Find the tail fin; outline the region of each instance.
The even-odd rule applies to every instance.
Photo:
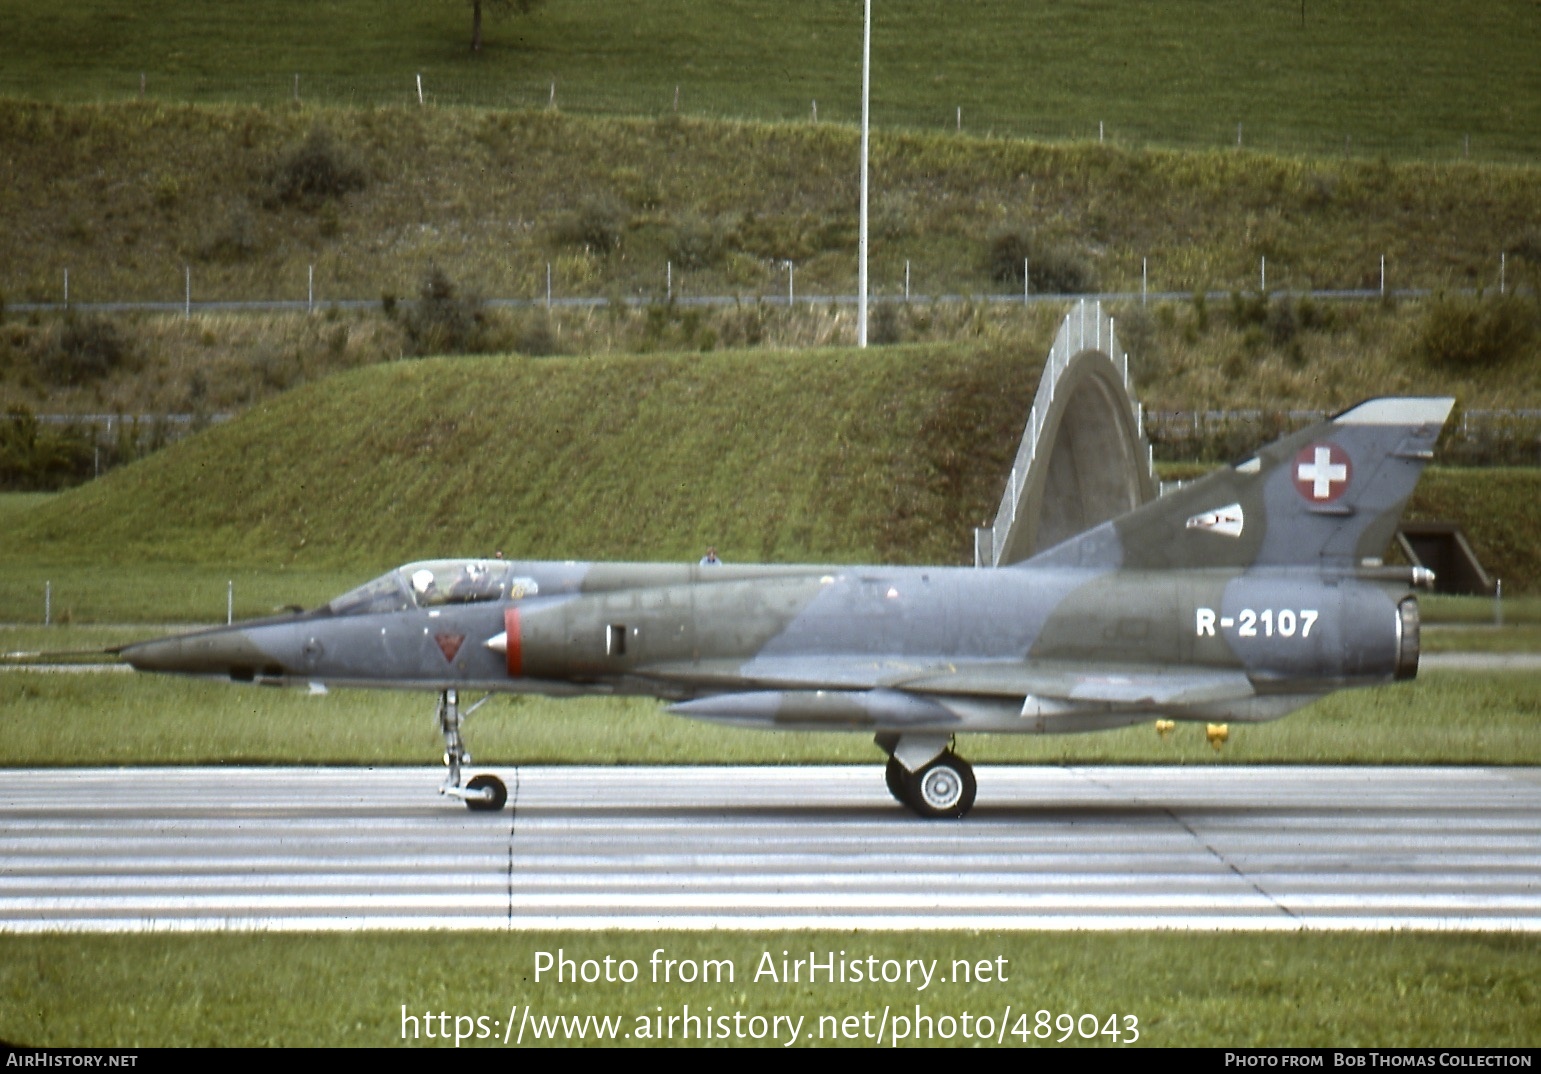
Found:
[[[1247,461],[1223,469],[1032,558],[1028,564],[1151,569],[1309,565],[1348,570],[1380,557],[1389,545],[1406,504],[1455,401],[1450,398],[1389,397],[1369,400],[1329,419],[1263,447]]]

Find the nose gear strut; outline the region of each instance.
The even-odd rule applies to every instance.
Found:
[[[462,767],[473,763],[461,733],[461,723],[492,696],[490,694],[461,712],[457,690],[448,689],[441,692],[436,715],[445,744],[444,762],[449,770],[440,790],[441,794],[461,799],[473,811],[500,811],[507,801],[507,789],[502,780],[491,774],[480,774],[473,777],[462,786]]]

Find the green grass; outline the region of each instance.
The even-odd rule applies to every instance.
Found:
[[[1425,623],[1421,638],[1422,652],[1427,653],[1464,652],[1471,653],[1541,653],[1541,625],[1529,623],[1498,626],[1490,624],[1430,625]]]
[[[1393,934],[923,933],[809,932],[687,933],[658,932],[326,935],[0,936],[0,1038],[19,1045],[108,1047],[253,1046],[387,1047],[402,1044],[403,1016],[446,1013],[451,1046],[457,1014],[499,1025],[494,1039],[464,1042],[498,1045],[511,1004],[545,1015],[621,1015],[626,1030],[637,1031],[639,1018],[690,1012],[802,1017],[805,1047],[821,1016],[896,1013],[1002,1018],[1008,1005],[1029,1035],[1039,1012],[1135,1016],[1141,1047],[1529,1047],[1537,1039],[1535,966],[1541,943],[1534,935]],[[938,960],[937,977],[950,974],[954,959],[989,960],[1005,980],[913,986],[755,983],[754,974],[766,952],[778,963],[784,951],[798,958],[844,951],[847,958]],[[536,953],[558,951],[574,960],[630,959],[637,964],[638,983],[572,984],[534,978]],[[652,984],[648,960],[660,948],[665,959],[732,962],[732,984]]]
[[[850,307],[781,308],[789,260],[801,295],[852,294],[856,282],[855,131],[827,126],[579,117],[534,112],[280,109],[142,104],[64,106],[0,100],[0,150],[13,164],[0,198],[0,300],[59,301],[67,271],[72,301],[181,301],[188,271],[195,299],[305,299],[312,268],[318,300],[398,298],[395,310],[178,317],[122,314],[107,322],[120,347],[107,372],[71,370],[63,318],[31,315],[0,324],[0,404],[56,413],[240,411],[289,387],[416,352],[409,319],[430,265],[440,267],[464,294],[533,299],[544,295],[548,264],[555,294],[653,302],[647,309],[489,311],[467,349],[573,354],[852,344],[856,322]],[[1507,286],[1537,288],[1541,168],[1453,163],[1305,160],[1226,152],[1179,153],[888,132],[875,138],[871,281],[874,295],[900,295],[909,265],[914,294],[1016,293],[1019,283],[992,279],[988,254],[998,233],[1017,230],[1085,265],[1096,290],[1139,292],[1145,263],[1155,291],[1251,290],[1266,256],[1270,288],[1374,288],[1384,254],[1391,288],[1496,288],[1500,253],[1508,251]],[[1520,299],[1521,330],[1490,355],[1433,361],[1423,351],[1436,327],[1431,303],[1329,305],[1291,313],[1290,327],[1246,322],[1220,301],[1201,317],[1188,302],[1116,308],[1142,399],[1161,409],[1255,405],[1336,408],[1376,393],[1452,390],[1466,408],[1536,406],[1541,397],[1541,309]],[[1032,355],[1045,353],[1061,310],[920,303],[895,317],[894,335],[909,342],[984,340]],[[330,130],[338,155],[365,176],[365,187],[308,207],[275,200],[275,175],[316,129]],[[676,296],[741,295],[740,305],[707,311],[664,303],[669,264]],[[588,237],[593,217],[611,250]]]
[[[1419,596],[1424,623],[1481,626],[1488,626],[1494,624],[1495,606],[1494,598],[1478,596],[1457,596],[1430,594]],[[1541,598],[1506,595],[1501,602],[1503,620],[1506,625],[1541,625]]]
[[[732,561],[963,563],[971,553],[971,527],[993,515],[1039,372],[1001,340],[968,345],[552,359],[444,359],[372,367],[302,388],[66,494],[7,508],[7,541],[0,548],[0,602],[13,622],[41,621],[44,583],[53,582],[55,617],[73,622],[210,622],[224,619],[228,582],[234,580],[238,617],[265,614],[287,603],[311,607],[403,561],[449,555],[505,554],[520,559],[694,560],[711,543]],[[1462,522],[1487,566],[1515,596],[1541,584],[1541,549],[1529,535],[1541,528],[1541,470],[1434,470],[1424,476],[1411,513]]]
[[[1129,2],[1021,6],[996,0],[944,17],[921,0],[893,0],[876,10],[873,34],[873,117],[880,126],[953,130],[961,107],[965,131],[1096,139],[1101,121],[1108,137],[1136,143],[1233,146],[1242,122],[1244,143],[1319,150],[1457,157],[1469,140],[1473,154],[1531,159],[1541,122],[1541,93],[1533,59],[1541,47],[1534,11],[1522,0],[1384,6],[1334,2],[1254,8],[1213,0],[1161,6]],[[6,92],[63,100],[121,99],[139,94],[141,72],[151,96],[208,101],[290,102],[297,72],[303,99],[359,104],[415,104],[419,72],[433,101],[545,107],[553,79],[562,110],[660,115],[679,105],[688,114],[776,120],[809,118],[816,99],[821,120],[852,123],[859,116],[861,8],[799,0],[780,5],[669,0],[639,6],[612,0],[553,0],[532,16],[489,20],[484,54],[469,54],[470,17],[465,4],[351,0],[322,4],[275,0],[255,12],[182,0],[157,0],[132,8],[91,0],[56,11],[7,0],[0,13],[10,32],[0,50]]]
[[[430,694],[423,693],[334,690],[322,697],[305,692],[117,672],[83,673],[0,671],[0,710],[29,730],[0,740],[0,765],[200,764],[205,763],[428,764],[442,751]],[[1411,683],[1335,694],[1279,721],[1258,725],[1232,724],[1230,742],[1218,753],[1206,744],[1203,725],[1182,724],[1165,739],[1148,725],[1097,734],[1060,736],[962,735],[958,749],[974,763],[1059,764],[1100,763],[1218,765],[1264,763],[1429,764],[1541,764],[1541,678],[1532,674],[1432,672]],[[718,764],[870,763],[876,772],[881,756],[868,734],[747,731],[672,716],[651,699],[565,699],[499,698],[478,713],[467,733],[482,764]]]
[[[0,287],[8,301],[58,301],[69,268],[73,301],[182,301],[188,265],[195,299],[305,299],[312,265],[318,299],[414,296],[432,263],[467,290],[509,299],[544,296],[546,264],[551,263],[555,296],[665,297],[665,263],[673,259],[677,295],[785,294],[787,259],[796,262],[799,294],[853,294],[856,274],[858,132],[845,127],[666,119],[605,119],[530,111],[287,109],[159,104],[57,105],[0,100],[0,143],[12,165],[1,203],[13,224],[0,238]],[[1292,158],[1222,151],[1178,152],[1079,144],[1053,145],[926,133],[882,132],[873,140],[871,269],[874,294],[901,294],[908,261],[914,293],[1018,293],[1021,283],[991,279],[988,242],[1003,229],[1021,228],[1086,263],[1098,290],[1139,292],[1146,261],[1152,290],[1181,292],[1256,288],[1261,257],[1267,257],[1271,289],[1378,287],[1380,256],[1387,256],[1389,287],[1498,286],[1499,253],[1509,249],[1509,286],[1534,277],[1536,166]],[[338,157],[357,166],[364,188],[306,206],[276,200],[274,178],[316,128],[329,130]],[[596,218],[614,246],[608,253],[578,224]]]

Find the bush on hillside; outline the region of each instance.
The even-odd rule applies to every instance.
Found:
[[[366,182],[364,169],[351,152],[337,143],[327,128],[317,125],[303,143],[284,157],[269,176],[270,204],[281,204],[314,211],[327,202],[364,187]]]
[[[868,338],[872,345],[888,345],[902,342],[903,332],[898,304],[891,302],[878,302],[871,306]]]
[[[1095,274],[1090,264],[1073,252],[1045,243],[1021,230],[1009,230],[995,234],[988,243],[987,266],[991,278],[998,282],[1022,286],[1026,269],[1030,291],[1041,294],[1080,294],[1095,290]]]
[[[38,356],[39,373],[47,380],[59,386],[72,386],[92,383],[131,363],[134,355],[133,345],[111,320],[101,317],[71,315],[66,318],[59,335],[57,345],[43,350]]]
[[[721,227],[706,218],[698,216],[689,216],[679,222],[673,231],[670,244],[670,257],[675,265],[686,270],[696,270],[708,268],[720,261],[726,246],[726,240]]]
[[[594,254],[609,254],[620,247],[626,219],[625,210],[613,198],[590,198],[584,200],[577,209],[559,217],[554,226],[554,237],[559,243],[581,247]]]
[[[407,308],[402,323],[415,355],[475,353],[483,349],[484,312],[479,298],[463,294],[443,270],[435,266],[430,268],[421,285],[418,299]]]
[[[1418,356],[1427,364],[1455,371],[1475,370],[1504,364],[1516,357],[1529,345],[1536,335],[1537,310],[1534,301],[1512,294],[1497,296],[1439,295],[1429,302],[1414,345]]]

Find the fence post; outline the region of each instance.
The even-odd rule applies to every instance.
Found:
[[[907,304],[910,300],[910,261],[906,258],[905,267],[905,300]]]
[[[546,295],[545,304],[547,309],[550,309],[552,301],[552,274],[551,263],[548,262],[546,266]]]
[[[51,625],[51,581],[45,581],[45,618],[44,625],[47,626]]]
[[[1503,627],[1502,590],[1502,578],[1495,580],[1494,615],[1494,626]]]
[[[1382,254],[1380,260],[1380,294],[1383,299],[1386,293],[1386,270],[1385,265],[1386,259],[1385,254]]]
[[[1142,306],[1147,304],[1148,298],[1148,259],[1142,256]]]
[[[422,84],[422,77],[419,72],[416,76],[416,84],[418,100],[421,107],[424,103],[424,96]]]
[[[233,579],[227,582],[227,625],[233,624]]]
[[[190,319],[190,265],[184,265],[185,283],[185,293],[184,320]]]
[[[666,260],[666,300],[672,303],[672,260]]]
[[[313,312],[314,304],[314,289],[313,285],[314,265],[310,264],[308,267],[308,295],[307,304],[308,312]]]

